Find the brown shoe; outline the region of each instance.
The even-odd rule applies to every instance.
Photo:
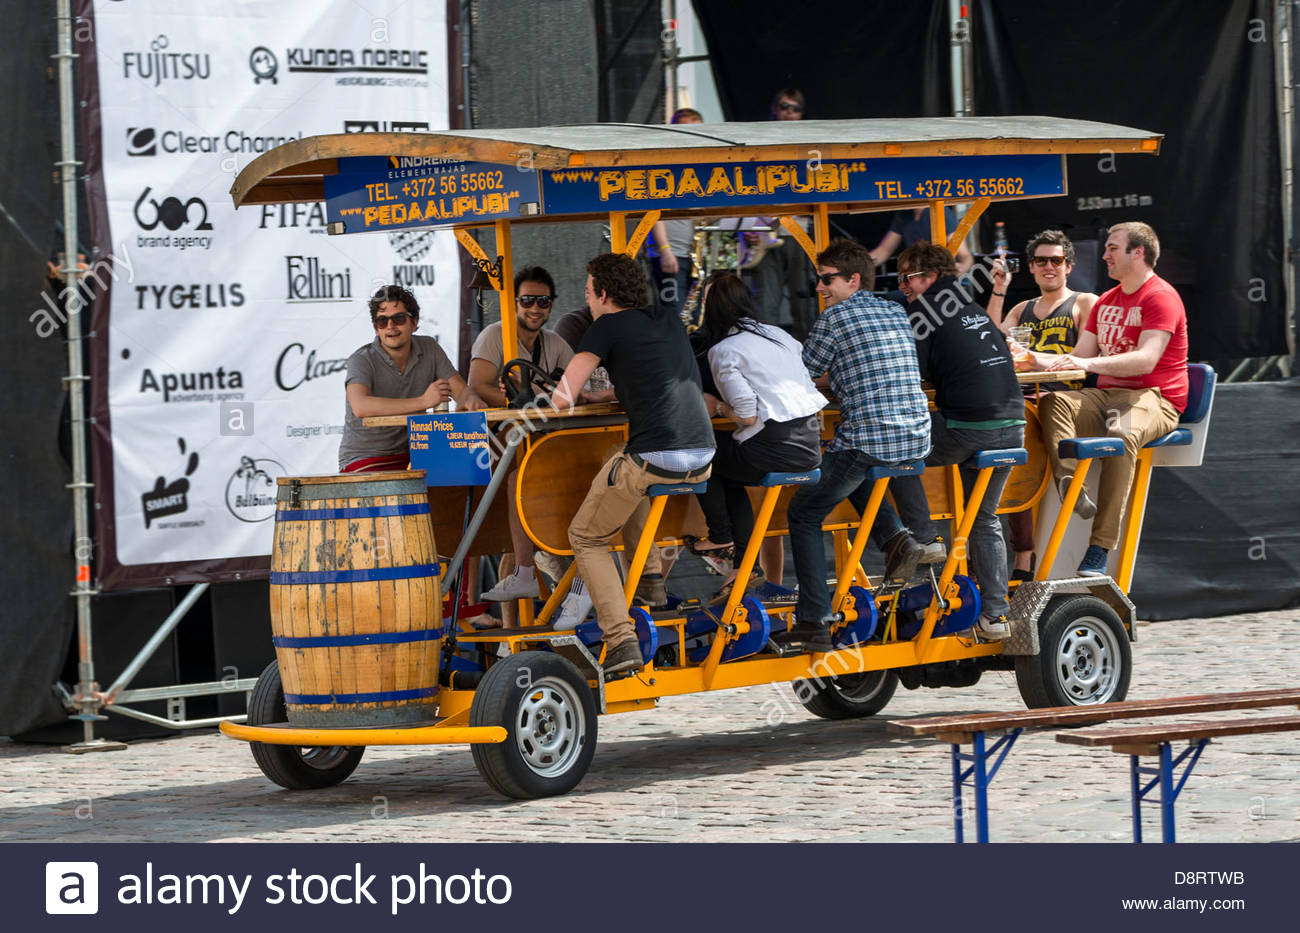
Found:
[[[642,669],[644,664],[639,643],[636,638],[630,638],[618,643],[608,649],[602,668],[605,675],[618,674],[631,674]]]
[[[926,549],[905,530],[895,534],[884,546],[885,560],[885,580],[905,583],[911,579]]]
[[[643,575],[639,582],[633,598],[642,602],[652,609],[661,609],[667,607],[667,595],[664,580],[661,574]]]

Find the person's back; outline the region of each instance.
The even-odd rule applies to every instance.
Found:
[[[739,439],[743,440],[746,435],[758,433],[764,422],[771,420],[784,421],[793,417],[792,410],[806,408],[809,403],[815,403],[819,409],[825,402],[813,385],[801,361],[802,345],[781,328],[752,321],[753,330],[737,330],[710,348],[708,355],[711,371],[719,387],[731,384],[733,380],[743,381],[742,394],[753,395],[758,421],[748,429],[741,430]]]

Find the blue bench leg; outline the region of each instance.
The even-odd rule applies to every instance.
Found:
[[[1173,782],[1173,763],[1170,744],[1166,742],[1160,745],[1159,753],[1160,785],[1161,790],[1160,798],[1162,833],[1162,841],[1166,843],[1175,843],[1174,805],[1176,798]]]
[[[955,842],[964,843],[963,822],[962,782],[962,759],[961,746],[957,744],[952,744],[951,749],[953,780],[953,805],[955,832]]]
[[[1161,813],[1162,841],[1168,843],[1176,842],[1174,805],[1204,749],[1210,740],[1206,738],[1192,744],[1174,759],[1169,742],[1161,743],[1158,750],[1158,766],[1151,768],[1142,766],[1138,755],[1131,755],[1131,784],[1133,800],[1132,808],[1135,843],[1142,843],[1140,803],[1155,788],[1159,788],[1159,804]],[[1143,775],[1151,775],[1152,779],[1144,785],[1140,782]],[[1175,770],[1183,764],[1182,772],[1175,783]]]
[[[1140,803],[1142,798],[1140,756],[1130,755],[1131,773],[1132,812],[1134,843],[1139,845],[1142,841],[1141,810]]]
[[[973,737],[975,799],[976,803],[977,843],[989,843],[988,809],[987,791],[990,778],[986,770],[984,732],[976,732]]]

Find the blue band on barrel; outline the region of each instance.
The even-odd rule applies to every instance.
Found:
[[[393,517],[428,514],[430,510],[428,502],[399,505],[389,505],[353,508],[329,509],[280,509],[275,514],[277,522],[317,521],[339,519]]]
[[[441,639],[442,635],[441,627],[436,629],[333,636],[306,636],[302,637],[282,636],[273,637],[272,642],[275,647],[295,648],[338,647],[378,644],[397,644],[427,641]]]
[[[417,689],[353,694],[285,694],[285,700],[287,704],[308,705],[342,704],[383,702],[431,698],[437,695],[439,688],[435,686]]]
[[[385,567],[360,570],[334,570],[291,572],[272,572],[269,579],[270,585],[284,585],[367,582],[440,576],[441,570],[440,563]]]

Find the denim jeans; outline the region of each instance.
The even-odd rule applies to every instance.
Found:
[[[825,453],[822,460],[820,481],[815,485],[799,487],[787,508],[787,519],[799,590],[795,618],[800,621],[818,623],[828,620],[832,615],[822,525],[824,520],[837,504],[847,498],[861,514],[870,491],[867,472],[871,467],[888,465],[855,448]],[[925,543],[934,539],[930,530],[929,507],[922,482],[918,476],[891,478],[889,488],[914,533]],[[886,499],[881,505],[869,536],[874,546],[881,547],[906,526]]]
[[[665,311],[675,315],[679,314],[689,293],[692,279],[693,261],[688,257],[678,257],[679,271],[675,274],[667,274],[662,271],[658,258],[650,261],[652,279],[658,304]]]
[[[999,467],[994,470],[974,522],[968,544],[970,569],[980,588],[983,615],[994,617],[1005,614],[1009,611],[1007,553],[1000,520],[996,514],[1011,467]],[[931,466],[964,464],[978,451],[1023,447],[1025,427],[1019,426],[988,430],[950,428],[939,412],[932,412],[931,434],[933,449],[926,462]],[[965,494],[969,496],[978,474],[978,470],[962,465],[959,470]]]

